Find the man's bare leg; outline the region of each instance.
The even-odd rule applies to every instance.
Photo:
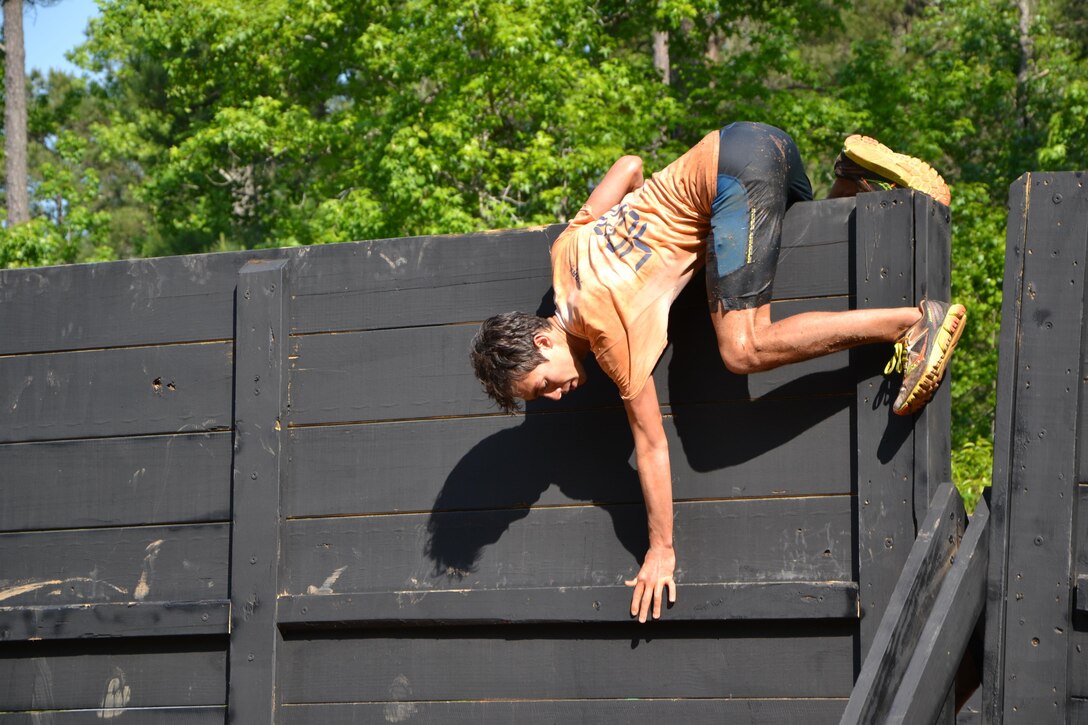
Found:
[[[729,371],[740,374],[748,374],[814,358],[865,344],[896,341],[906,329],[920,319],[919,309],[910,307],[832,312],[811,312],[798,314],[775,322],[771,321],[769,303],[753,309],[711,313],[722,359]]]

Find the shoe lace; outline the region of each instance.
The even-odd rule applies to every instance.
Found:
[[[884,375],[890,375],[893,373],[902,373],[905,365],[908,359],[908,349],[905,341],[901,340],[895,343],[893,353],[891,358],[884,368]]]

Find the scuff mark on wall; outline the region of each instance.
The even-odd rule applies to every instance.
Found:
[[[146,548],[146,553],[142,567],[140,579],[134,591],[134,598],[138,601],[143,601],[149,592],[149,587],[150,577],[153,572],[154,562],[158,555],[163,540],[159,539],[150,543]]]
[[[108,719],[124,715],[124,709],[131,700],[131,688],[126,684],[124,672],[119,668],[115,668],[115,674],[107,683],[106,691],[102,700],[101,707],[97,713],[99,719]]]
[[[22,395],[33,383],[33,376],[27,376],[24,380],[21,387],[19,389],[15,394],[10,405],[10,410],[14,412],[17,408]]]
[[[415,703],[411,702],[412,691],[406,675],[400,674],[395,678],[389,689],[389,696],[392,701],[386,704],[384,708],[384,714],[386,722],[404,722],[410,719],[418,711]]]
[[[307,586],[307,594],[313,595],[316,594],[333,594],[332,586],[337,581],[340,576],[348,567],[345,565],[335,570],[326,579],[320,587],[316,587],[312,585]]]
[[[1,601],[46,587],[64,583],[64,580],[50,580],[41,582],[32,582],[2,589],[0,589],[0,601]]]
[[[128,594],[128,590],[99,579],[95,577],[68,577],[70,578],[38,581],[30,581],[11,586],[0,588],[0,601],[15,597],[47,587],[58,585],[62,586],[77,582],[90,583],[95,590],[101,584],[123,594]],[[50,592],[50,595],[59,594],[63,591],[59,589]]]

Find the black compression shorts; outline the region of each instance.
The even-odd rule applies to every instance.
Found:
[[[712,311],[725,311],[757,307],[770,301],[780,247],[782,222],[785,212],[794,202],[812,200],[812,189],[796,146],[791,138],[782,130],[760,123],[740,122],[721,128],[716,195],[712,205],[711,234],[707,241],[706,272],[709,305]]]

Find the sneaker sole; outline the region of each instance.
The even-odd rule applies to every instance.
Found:
[[[895,152],[874,138],[855,134],[847,138],[844,143],[843,152],[847,157],[863,167],[893,181],[900,186],[912,188],[925,193],[946,206],[950,205],[950,190],[941,175],[927,163],[913,157]]]
[[[960,304],[950,306],[945,316],[929,359],[926,364],[927,368],[909,394],[902,407],[894,411],[898,415],[911,415],[921,409],[931,399],[943,377],[952,353],[956,346],[963,332],[966,319],[966,309]]]

